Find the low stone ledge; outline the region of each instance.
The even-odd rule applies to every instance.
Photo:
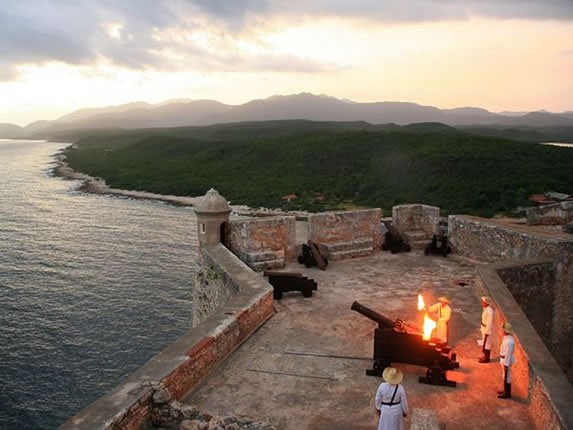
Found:
[[[234,296],[216,312],[151,359],[128,377],[111,391],[66,421],[59,429],[63,430],[112,429],[133,430],[138,429],[149,418],[152,385],[161,382],[173,395],[174,399],[181,399],[189,392],[273,314],[272,286],[262,277],[253,272],[233,254],[222,245],[218,244],[203,249],[240,288],[239,293]]]

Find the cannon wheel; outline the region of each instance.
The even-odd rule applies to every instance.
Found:
[[[419,377],[418,381],[421,383],[444,386],[455,387],[457,383],[455,381],[451,381],[447,379],[445,370],[438,366],[433,366],[428,368],[425,377]]]
[[[383,372],[385,368],[391,366],[391,362],[389,360],[385,359],[376,359],[373,365],[373,368],[371,369],[366,370],[366,375],[371,376],[376,376],[381,377]]]

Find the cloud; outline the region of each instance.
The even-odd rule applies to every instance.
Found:
[[[0,0],[0,80],[14,79],[19,64],[42,64],[54,61],[75,65],[105,62],[131,69],[171,70],[180,67],[216,71],[235,67],[237,71],[272,70],[288,65],[284,70],[313,72],[329,66],[291,55],[280,57],[272,52],[251,52],[241,49],[241,42],[248,39],[279,17],[285,22],[299,21],[304,18],[334,17],[369,20],[390,23],[465,19],[476,16],[506,19],[548,19],[573,20],[573,0],[319,0],[307,1],[285,0],[50,0]],[[206,46],[192,37],[195,32],[211,33],[211,38],[224,46],[215,49],[214,45]]]
[[[219,0],[187,0],[188,3],[199,7],[212,16],[225,19],[229,21],[246,18],[251,15],[268,16],[286,14],[314,17],[321,16],[330,16],[364,18],[386,22],[408,22],[462,19],[473,17],[486,17],[504,19],[523,19],[538,20],[542,19],[573,20],[573,2],[569,0],[407,0],[314,0],[310,1],[282,0],[239,0],[235,1]]]

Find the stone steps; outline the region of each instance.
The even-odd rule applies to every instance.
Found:
[[[246,264],[250,267],[257,272],[270,269],[276,269],[284,267],[285,263],[285,255],[284,250],[279,250],[275,251],[267,250],[268,251],[248,252],[246,256]]]
[[[247,265],[253,269],[254,271],[259,272],[266,270],[279,269],[284,267],[285,263],[284,259],[276,259],[274,260],[269,260],[257,262],[247,262]]]
[[[330,260],[337,261],[346,259],[364,257],[371,256],[375,250],[372,249],[364,249],[360,250],[353,250],[339,251],[331,252],[329,255]]]
[[[321,252],[330,260],[334,261],[352,258],[368,256],[372,255],[374,249],[373,240],[370,238],[364,238],[362,239],[357,239],[350,241],[327,243],[320,243],[319,246]]]
[[[431,242],[431,238],[428,238],[427,232],[419,231],[407,231],[401,233],[404,238],[408,243],[412,249],[424,249]]]

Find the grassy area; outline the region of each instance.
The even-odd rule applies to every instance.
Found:
[[[403,127],[391,125],[377,126],[361,122],[349,123],[298,121],[271,121],[266,122],[229,124],[213,126],[106,133],[83,138],[67,152],[68,162],[75,169],[104,179],[113,187],[179,195],[200,196],[213,186],[232,203],[278,208],[316,211],[357,207],[381,207],[387,211],[394,205],[405,203],[422,203],[439,206],[444,213],[462,213],[489,216],[499,213],[511,214],[518,206],[527,205],[529,194],[551,190],[573,193],[573,149],[523,143],[501,138],[472,135],[440,124],[427,124]],[[280,197],[295,193],[299,198],[287,203]]]

